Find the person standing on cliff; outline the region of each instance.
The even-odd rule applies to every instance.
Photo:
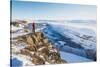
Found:
[[[32,32],[35,33],[35,23],[33,21],[32,26]]]

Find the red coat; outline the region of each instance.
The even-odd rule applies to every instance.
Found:
[[[35,30],[35,23],[33,21],[32,25],[32,29]]]

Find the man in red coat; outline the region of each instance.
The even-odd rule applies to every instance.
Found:
[[[35,33],[35,23],[33,21],[32,26],[32,32]]]

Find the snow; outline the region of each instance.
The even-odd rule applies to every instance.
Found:
[[[39,31],[43,32],[48,39],[53,42],[54,45],[52,45],[60,50],[61,58],[65,60],[69,63],[84,62],[89,62],[93,61],[92,59],[88,59],[88,57],[87,57],[85,49],[89,49],[95,51],[96,51],[96,25],[95,23],[93,27],[93,24],[87,23],[69,23],[65,21],[66,22],[58,22],[58,23],[53,21],[51,22],[47,21],[49,22],[46,21],[46,24],[43,27],[39,28],[38,28],[35,30],[36,32]],[[31,58],[27,56],[21,55],[17,55],[13,54],[12,57],[12,59],[17,60],[16,62],[15,60],[15,64],[18,60],[18,64],[19,62],[23,64],[20,65],[35,65],[30,62]],[[11,37],[14,38],[18,37],[19,36],[25,35],[31,32],[31,28],[33,27],[28,27],[30,31],[29,32],[25,32],[23,27],[19,26],[21,27],[18,27],[12,26],[12,31],[14,31],[14,33],[12,33]],[[14,45],[13,44],[12,48],[16,49],[12,51],[18,52],[22,49],[26,47],[26,44],[24,43],[20,43],[20,44],[16,46]],[[83,35],[90,36],[92,37],[90,38],[88,38],[88,39]],[[45,21],[41,22],[39,21],[36,23],[42,23],[40,22],[44,23]],[[44,63],[48,64],[50,63],[46,62]],[[54,50],[53,50],[53,51],[57,52]],[[82,46],[83,48],[80,47]],[[40,50],[43,48],[39,49]],[[31,26],[30,24],[29,26]]]
[[[64,52],[60,51],[61,58],[65,60],[69,63],[73,63],[84,62],[91,62],[92,60],[79,56],[76,55],[71,53]]]
[[[13,67],[17,67],[15,66],[21,67],[22,65],[22,61],[21,61],[16,58],[10,59],[11,63],[10,61],[10,66]]]
[[[27,56],[19,54],[17,55],[13,54],[11,58],[12,59],[16,58],[18,60],[22,62],[21,66],[33,65],[35,64],[32,64],[31,60],[30,62],[31,58],[28,56]],[[16,66],[18,66],[17,64]],[[13,61],[12,60],[12,62],[13,62]]]
[[[64,47],[60,48],[60,50],[66,52],[75,54],[79,56],[86,57],[87,57],[85,50],[81,49],[74,48],[69,46],[62,46]]]
[[[64,46],[65,42],[63,41],[58,41],[59,44],[61,44],[61,46]]]
[[[65,25],[63,24],[58,23],[60,24],[57,23],[57,26],[54,22],[54,24],[50,23],[52,24],[49,24],[52,28],[55,32],[56,31],[62,35],[66,37],[68,37],[72,39],[72,41],[76,42],[77,43],[82,43],[82,46],[87,49],[93,49],[96,50],[96,34],[95,30],[84,27],[86,28],[84,28],[80,27],[82,28],[74,27],[74,24],[72,28],[72,25],[70,26],[66,24]],[[89,36],[91,36],[91,38],[87,40],[83,39],[84,35]],[[47,33],[50,35],[51,32]],[[47,36],[50,37],[52,36]],[[79,26],[81,26],[80,24]],[[90,47],[91,47],[92,48],[90,48]]]
[[[23,49],[28,46],[26,43],[23,42],[18,44],[15,46],[16,45],[12,44],[12,49],[14,49],[13,52],[20,52],[21,49]]]
[[[12,25],[11,26],[12,29],[10,30],[16,31],[24,28],[20,27],[16,27]]]
[[[49,40],[53,42],[54,44],[53,46],[57,48],[62,51],[67,52],[65,53],[70,53],[86,58],[93,60],[95,59],[96,45],[96,30],[95,30],[96,28],[95,23],[93,27],[90,23],[84,23],[86,24],[82,23],[78,23],[80,24],[74,23],[63,22],[65,23],[61,22],[63,23],[58,22],[60,23],[55,22],[51,22],[50,24],[49,20],[46,26],[44,30],[43,28],[43,32]],[[88,50],[95,52],[93,53],[89,53],[88,57],[87,54]],[[89,37],[91,38],[88,38]],[[93,58],[90,58],[91,57]]]

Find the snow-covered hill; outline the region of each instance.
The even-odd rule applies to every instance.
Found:
[[[79,56],[81,56],[92,60],[96,60],[96,31],[90,28],[82,27],[84,28],[80,27],[76,27],[76,25],[74,28],[74,25],[70,25],[71,23],[70,24],[66,23],[48,23],[45,28],[46,29],[43,29],[44,34],[48,37],[48,39],[54,43],[55,44],[54,46],[62,51],[78,55]]]
[[[69,63],[80,62],[88,62],[95,61],[96,59],[96,28],[95,23],[93,27],[89,22],[89,26],[88,23],[83,24],[81,23],[69,23],[65,21],[64,22],[58,21],[40,21],[42,20],[39,21],[37,21],[41,23],[36,23],[36,30],[34,31],[39,32],[37,31],[42,32],[44,33],[44,37],[45,35],[52,44],[53,42],[53,45],[52,46],[57,48],[58,50],[59,48],[61,58],[65,60]],[[19,27],[12,25],[11,28],[12,26],[11,33],[12,49],[13,47],[12,51],[16,53],[17,52],[26,47],[24,43],[21,43],[20,42],[21,46],[15,46],[14,42],[16,42],[16,37],[17,37],[21,36],[26,35],[32,32],[32,23],[27,23],[25,26],[21,25]],[[32,65],[32,63],[28,60],[26,59],[30,59],[25,56],[18,55],[12,54],[12,60],[14,60],[14,64],[16,64],[16,62],[20,65]]]

